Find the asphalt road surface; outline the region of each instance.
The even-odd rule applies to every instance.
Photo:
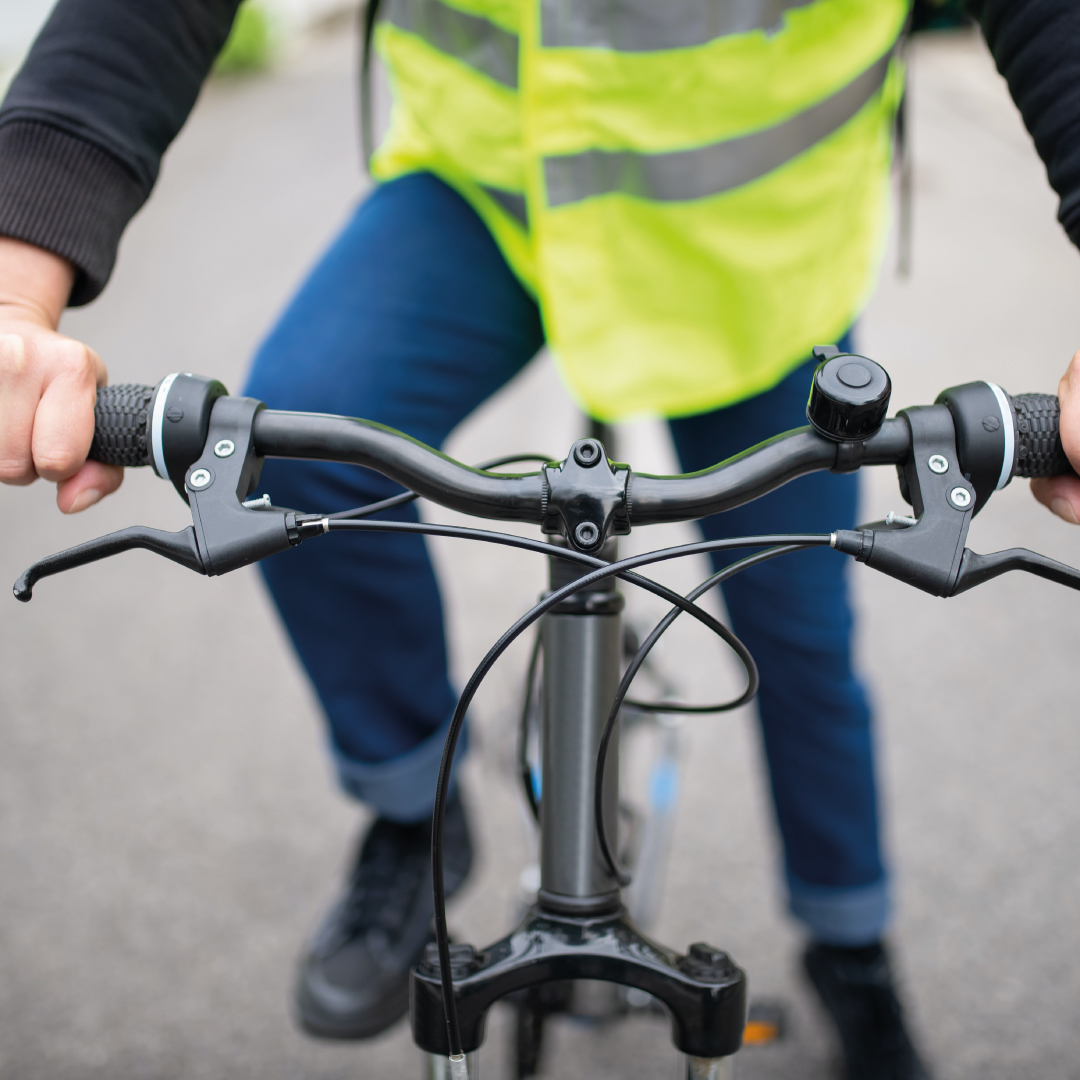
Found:
[[[42,583],[32,604],[0,606],[0,1073],[3,1080],[94,1080],[107,1078],[416,1079],[420,1065],[404,1024],[368,1045],[324,1045],[301,1036],[290,1021],[289,990],[299,946],[333,893],[364,815],[333,789],[318,709],[253,569],[209,581],[141,552]],[[916,1027],[940,1078],[1080,1077],[1080,714],[1080,596],[1018,574],[946,603],[855,567],[861,661],[876,700],[889,853],[898,884],[894,940]],[[102,299],[64,322],[105,356],[113,379],[152,382],[176,368],[208,373],[237,388],[255,345],[308,267],[364,192],[356,148],[351,35],[339,28],[298,49],[273,75],[213,82],[166,161],[160,186],[123,241],[116,277]],[[891,371],[895,406],[930,402],[945,385],[987,377],[1013,391],[1051,391],[1080,338],[1080,259],[1055,221],[1056,200],[982,42],[963,35],[920,46],[914,59],[914,275],[898,280],[892,251],[860,329],[861,348]],[[799,933],[785,916],[776,880],[776,846],[751,710],[735,717],[694,719],[685,726],[684,786],[657,936],[680,947],[702,938],[727,948],[749,972],[753,993],[788,1001],[792,1028],[784,1044],[742,1055],[740,1077],[800,1080],[833,1076],[834,1047],[798,976]],[[522,652],[497,668],[482,697],[466,785],[483,857],[470,885],[451,907],[454,934],[482,945],[512,925],[521,870],[534,859],[510,771]],[[0,579],[11,582],[34,558],[128,523],[183,527],[186,510],[170,489],[143,471],[103,506],[70,520],[55,513],[49,486],[0,490]],[[454,668],[459,680],[543,585],[536,558],[448,541],[431,544],[448,594]],[[449,452],[467,461],[523,449],[562,455],[583,424],[544,357],[455,434]],[[669,1078],[675,1065],[663,1020],[635,1019],[609,1027],[553,1025],[547,1078]],[[1042,512],[1020,481],[996,498],[974,525],[969,543],[982,552],[1019,544],[1080,564],[1080,534]],[[678,623],[659,660],[683,693],[710,697],[736,677],[718,646]],[[659,424],[637,423],[621,430],[619,455],[641,469],[671,468],[671,452]],[[891,470],[866,477],[866,518],[902,506]],[[482,1062],[485,1078],[506,1076],[506,1017],[496,1013]],[[689,536],[690,529],[640,530],[631,548]],[[702,564],[664,569],[665,580],[688,586],[705,573]],[[632,596],[631,613],[639,622],[658,609]]]

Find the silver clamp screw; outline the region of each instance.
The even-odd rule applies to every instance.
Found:
[[[235,445],[231,440],[225,439],[218,442],[214,447],[214,454],[221,459],[232,455],[235,450]]]
[[[971,494],[966,488],[958,486],[952,489],[949,494],[949,499],[955,507],[962,510],[968,508],[973,500]]]
[[[945,457],[939,454],[935,454],[930,457],[927,463],[930,470],[936,474],[942,474],[948,471],[949,467],[949,462]]]
[[[205,469],[196,469],[190,476],[188,482],[190,487],[197,490],[205,488],[211,483],[212,479],[211,473]]]
[[[911,516],[898,514],[892,511],[888,511],[884,520],[886,525],[898,525],[904,527],[912,527],[917,524],[917,519]]]

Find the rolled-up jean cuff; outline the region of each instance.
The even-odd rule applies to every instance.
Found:
[[[891,913],[890,889],[887,876],[865,886],[841,887],[814,885],[801,880],[788,870],[786,875],[789,897],[789,909],[792,915],[807,927],[813,939],[826,944],[845,946],[861,946],[880,940],[887,926]]]
[[[443,749],[450,721],[413,749],[393,759],[375,764],[360,762],[345,756],[332,741],[331,752],[341,786],[346,793],[372,807],[378,815],[402,823],[418,822],[430,816],[433,810],[436,786]],[[460,737],[451,776],[451,791],[456,781],[458,769],[467,748],[467,727]]]

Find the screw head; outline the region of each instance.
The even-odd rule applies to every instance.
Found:
[[[960,487],[956,487],[949,493],[949,498],[953,505],[959,509],[965,509],[972,503],[972,498],[971,494],[966,488]]]
[[[196,469],[190,476],[188,480],[188,485],[192,488],[197,490],[205,488],[211,483],[212,479],[211,473],[205,469]]]
[[[214,454],[220,458],[224,458],[232,455],[235,450],[235,445],[231,440],[225,439],[218,442],[214,447]]]
[[[594,547],[597,543],[600,537],[600,530],[593,522],[587,521],[579,523],[575,530],[574,537],[576,543],[579,547],[588,549]]]
[[[602,449],[598,441],[594,439],[586,439],[578,443],[574,449],[574,457],[577,464],[585,468],[591,468],[601,460],[602,454]]]
[[[943,455],[935,454],[930,457],[927,463],[930,470],[936,474],[942,474],[948,471],[949,467],[949,462]]]

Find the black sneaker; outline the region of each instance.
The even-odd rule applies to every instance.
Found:
[[[432,939],[433,906],[430,863],[431,821],[406,826],[380,818],[374,822],[364,839],[344,895],[329,912],[302,960],[296,998],[299,1023],[308,1033],[325,1038],[362,1039],[378,1035],[408,1012],[409,970],[422,959],[426,943]],[[472,848],[464,808],[456,790],[447,804],[444,831],[444,861],[447,896],[460,888],[472,864]]]
[[[804,955],[805,970],[838,1031],[842,1048],[845,1080],[929,1080],[929,1073],[921,1061],[905,1028],[902,1008],[898,998],[884,945],[880,943],[856,948],[811,944]]]

